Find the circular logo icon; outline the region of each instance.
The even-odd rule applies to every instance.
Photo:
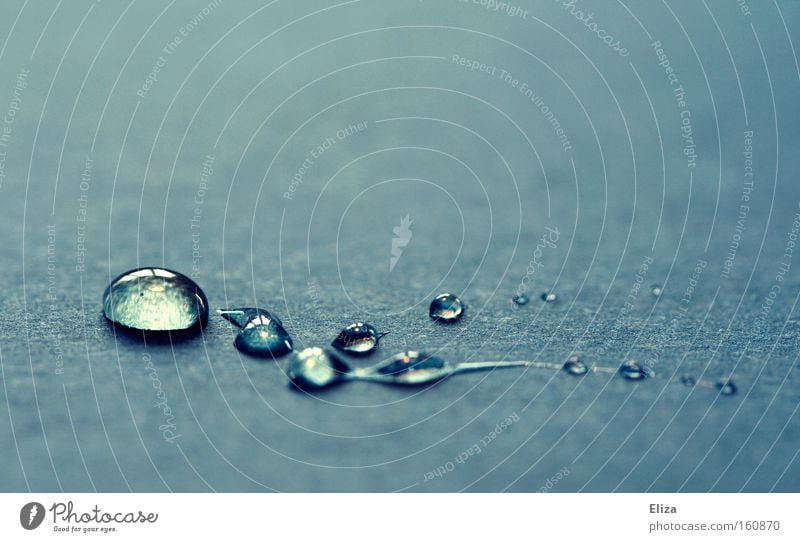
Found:
[[[27,530],[33,530],[40,526],[44,519],[45,515],[45,510],[43,504],[36,502],[31,502],[24,505],[20,512],[20,522],[23,528]]]

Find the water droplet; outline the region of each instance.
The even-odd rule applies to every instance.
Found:
[[[548,302],[555,302],[557,299],[557,295],[555,292],[549,291],[547,292],[543,292],[540,297],[543,301]]]
[[[641,380],[651,376],[651,372],[634,361],[628,361],[619,367],[619,372],[625,379],[632,380]]]
[[[409,351],[397,354],[384,362],[367,370],[365,377],[387,383],[407,385],[418,385],[439,380],[455,372],[457,367],[439,358],[415,351]]]
[[[264,309],[253,308],[219,310],[219,314],[232,323],[241,328],[235,339],[234,344],[240,351],[252,355],[264,357],[276,357],[288,354],[293,349],[292,339],[283,327],[280,320]]]
[[[662,293],[662,286],[656,284],[651,286],[651,294],[656,297],[660,296]]]
[[[372,324],[358,322],[346,326],[332,342],[332,346],[351,354],[362,355],[367,354],[373,351],[377,348],[379,341],[386,333],[379,333]]]
[[[696,380],[693,376],[683,375],[680,380],[683,385],[690,387],[694,387],[696,384]]]
[[[570,374],[579,376],[584,375],[588,372],[588,368],[583,362],[579,356],[573,355],[562,366],[563,370]]]
[[[729,396],[737,393],[738,389],[732,380],[728,379],[719,382],[714,385],[719,390],[720,394]]]
[[[464,306],[460,298],[450,293],[444,293],[437,296],[431,303],[429,311],[430,317],[436,320],[444,322],[454,322],[458,320],[463,316]]]
[[[512,300],[516,305],[521,305],[519,306],[526,305],[529,301],[529,299],[527,295],[523,294],[518,294],[513,297]]]
[[[321,389],[348,379],[351,373],[352,369],[348,364],[332,352],[318,347],[308,347],[293,355],[287,367],[287,374],[292,384],[301,389],[308,390]]]
[[[185,330],[205,324],[208,318],[208,304],[206,296],[198,285],[185,275],[162,268],[139,268],[122,274],[113,280],[106,289],[103,295],[103,309],[105,317],[128,328],[149,331],[174,331]]]

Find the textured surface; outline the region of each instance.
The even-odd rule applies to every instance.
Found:
[[[790,243],[799,201],[796,109],[800,77],[790,40],[800,33],[800,3],[760,1],[747,16],[735,2],[584,2],[600,25],[626,45],[628,56],[618,54],[558,2],[520,2],[520,11],[490,11],[472,2],[278,2],[257,10],[237,3],[195,4],[71,2],[60,7],[4,0],[0,12],[0,113],[16,111],[3,145],[0,211],[4,217],[0,330],[0,488],[4,490],[137,491],[536,491],[547,484],[554,491],[799,491],[800,478],[798,269]],[[112,276],[141,265],[163,265],[196,278],[212,307],[261,306],[278,315],[298,348],[328,344],[347,323],[366,320],[388,334],[373,357],[352,360],[357,366],[402,349],[419,349],[453,361],[519,359],[561,361],[577,351],[589,363],[612,367],[633,358],[653,368],[656,378],[635,384],[608,374],[573,375],[537,369],[459,375],[427,388],[407,389],[355,382],[311,396],[289,389],[282,364],[247,358],[232,346],[235,328],[213,313],[204,334],[172,342],[116,332],[101,315],[101,294]],[[444,326],[428,319],[428,303],[440,291],[453,291],[467,303],[462,321]],[[740,391],[733,397],[679,384],[684,373],[709,383],[732,375]],[[682,107],[655,46],[659,39],[689,101]],[[509,301],[524,283],[532,301],[520,308]],[[559,300],[544,304],[538,293],[553,289]]]

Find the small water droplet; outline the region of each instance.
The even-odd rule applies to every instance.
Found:
[[[738,389],[732,380],[728,379],[719,382],[714,385],[719,390],[720,394],[729,396],[737,393]]]
[[[680,380],[683,385],[690,387],[694,387],[696,384],[696,380],[693,376],[683,375]]]
[[[540,297],[543,301],[548,302],[555,302],[557,299],[557,295],[555,292],[549,291],[547,292],[543,292]]]
[[[523,294],[518,294],[513,297],[512,300],[516,305],[521,305],[519,306],[526,305],[529,301],[529,299],[527,295]]]
[[[632,380],[641,380],[650,377],[651,375],[650,371],[634,361],[628,361],[619,367],[619,372],[625,379]]]
[[[579,356],[573,355],[562,366],[563,370],[570,374],[579,376],[584,375],[588,372],[588,368],[583,362]]]
[[[371,324],[358,322],[346,326],[338,335],[331,344],[335,347],[350,354],[362,355],[367,354],[373,351],[377,348],[379,341],[386,333],[381,334]]]
[[[431,303],[429,311],[430,317],[436,320],[444,322],[454,322],[458,320],[462,317],[464,310],[464,305],[460,298],[450,293],[444,293],[437,296]]]
[[[651,286],[651,294],[656,297],[660,296],[662,293],[662,286],[656,284]]]
[[[103,310],[105,317],[114,322],[129,328],[147,331],[174,331],[185,330],[205,324],[208,318],[208,303],[205,294],[197,284],[185,275],[162,268],[150,267],[132,270],[120,275],[109,284],[103,295]]]
[[[279,319],[275,317],[268,311],[259,308],[222,309],[218,313],[232,323],[241,328],[235,339],[234,344],[240,351],[251,355],[263,357],[276,357],[288,354],[293,348],[292,339],[283,327]]]
[[[399,353],[382,363],[369,369],[366,378],[374,374],[374,379],[386,383],[406,385],[418,385],[439,380],[454,373],[456,369],[454,365],[439,358],[423,353],[415,351],[408,351]]]
[[[312,390],[324,388],[347,379],[352,371],[352,367],[332,352],[318,347],[308,347],[294,354],[288,364],[286,372],[292,384],[303,390]]]

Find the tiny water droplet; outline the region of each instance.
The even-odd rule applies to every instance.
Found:
[[[362,355],[367,354],[373,351],[377,348],[379,341],[386,333],[381,334],[371,324],[359,322],[346,326],[338,335],[331,344],[335,347],[350,354]]]
[[[437,296],[431,303],[429,311],[430,317],[441,322],[454,322],[458,320],[462,317],[464,310],[464,305],[460,298],[450,293],[444,293]]]
[[[208,318],[208,303],[204,292],[194,281],[182,274],[166,269],[154,267],[133,269],[120,275],[109,284],[103,295],[103,310],[105,317],[114,322],[129,328],[147,331],[178,331],[204,325]]]
[[[720,394],[729,396],[737,393],[738,389],[732,380],[728,379],[719,382],[714,385],[719,390]]]
[[[683,375],[680,380],[683,385],[690,387],[694,387],[696,384],[696,380],[693,376]]]
[[[656,284],[651,286],[651,294],[656,297],[660,296],[662,293],[662,286]]]
[[[651,372],[634,361],[628,361],[619,367],[619,372],[625,379],[632,380],[641,380],[651,376]]]
[[[548,302],[555,302],[557,299],[557,295],[555,292],[549,291],[547,292],[543,292],[540,297],[543,301]]]
[[[572,375],[580,376],[584,375],[588,372],[588,368],[583,362],[579,356],[573,355],[562,366],[563,370]]]
[[[331,385],[348,379],[353,368],[332,352],[318,347],[308,347],[294,354],[288,364],[286,373],[292,384],[301,389],[306,390],[322,389]]]
[[[516,305],[521,305],[519,306],[526,305],[529,301],[529,299],[527,295],[523,294],[518,294],[513,297],[512,300]]]
[[[288,354],[293,348],[292,339],[283,327],[279,319],[275,317],[268,311],[259,308],[222,309],[218,313],[227,320],[241,328],[235,339],[234,344],[240,351],[251,355],[263,357],[276,357]]]

